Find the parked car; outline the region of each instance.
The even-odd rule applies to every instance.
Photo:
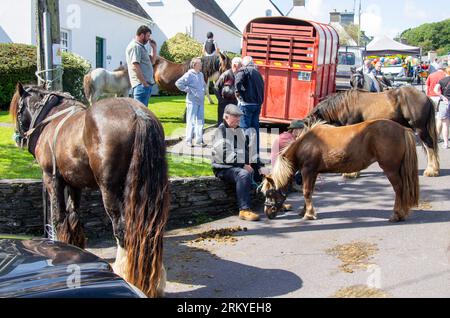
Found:
[[[351,89],[350,80],[352,74],[351,69],[361,67],[363,62],[362,57],[363,48],[359,47],[349,46],[343,46],[339,48],[338,55],[338,63],[336,75],[336,90],[346,90]]]
[[[0,238],[0,297],[39,298],[138,298],[146,296],[139,290],[126,282],[114,273],[108,263],[93,254],[70,245],[45,239],[4,239]]]

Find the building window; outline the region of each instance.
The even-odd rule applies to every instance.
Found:
[[[61,51],[62,51],[66,52],[71,51],[71,35],[69,30],[62,30],[60,31],[61,43]]]
[[[272,16],[272,10],[268,9],[267,11],[266,9],[266,16],[268,17]]]

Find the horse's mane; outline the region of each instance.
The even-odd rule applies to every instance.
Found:
[[[18,91],[16,90],[10,103],[10,105],[9,112],[13,120],[13,122],[16,122],[17,118],[17,114],[19,105],[20,95]]]
[[[125,65],[120,65],[119,67],[113,70],[113,72],[128,71],[128,67]]]
[[[276,189],[279,189],[284,187],[288,184],[296,170],[295,163],[292,158],[296,151],[298,147],[302,142],[306,134],[320,126],[327,125],[327,123],[321,120],[315,120],[307,123],[303,129],[301,133],[294,142],[293,142],[280,153],[274,166],[271,174],[271,178],[273,179]],[[262,190],[267,191],[270,185],[264,184]]]
[[[316,119],[323,120],[330,123],[336,122],[340,122],[341,117],[344,113],[348,113],[352,111],[352,107],[357,104],[357,101],[362,91],[358,90],[348,90],[348,91],[336,93],[329,96],[318,104],[306,117]]]

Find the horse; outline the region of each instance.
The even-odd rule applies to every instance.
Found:
[[[33,155],[43,171],[43,183],[50,196],[51,216],[51,238],[83,248],[86,242],[80,218],[80,205],[82,189],[89,188],[98,188],[101,192],[105,209],[112,222],[114,235],[117,241],[118,248],[114,270],[126,280],[140,289],[149,297],[162,296],[165,283],[165,271],[162,263],[163,247],[163,231],[167,221],[169,208],[168,173],[164,132],[161,124],[154,114],[138,102],[129,98],[116,98],[102,99],[88,108],[66,93],[48,91],[39,86],[24,86],[18,83],[9,109],[15,123],[16,141],[18,145],[27,145],[29,152]],[[69,197],[65,202],[65,190]]]
[[[183,63],[177,63],[169,61],[161,56],[157,56],[154,65],[153,64],[155,81],[160,88],[168,92],[175,93],[179,92],[178,88],[175,86],[175,82],[189,70],[190,66],[190,60]],[[220,51],[217,55],[201,57],[202,65],[202,72],[204,76],[206,88],[206,95],[210,104],[214,104],[209,93],[209,82],[217,80],[220,74],[231,68],[231,59]]]
[[[383,76],[380,78],[371,74],[367,74],[360,70],[357,71],[355,68],[351,68],[352,73],[350,83],[353,89],[361,89],[370,92],[382,92],[391,88],[392,88],[392,84],[387,78]]]
[[[433,103],[425,94],[410,86],[404,86],[399,88],[379,93],[373,93],[357,90],[351,90],[334,94],[329,96],[310,111],[306,118],[306,121],[322,120],[330,124],[337,126],[342,126],[356,124],[367,120],[382,119],[389,119],[395,121],[404,126],[413,129],[418,135],[427,154],[428,164],[423,176],[434,177],[439,176],[439,168],[440,170],[438,147],[438,139],[435,120],[435,111]]]
[[[272,172],[264,180],[262,184],[262,191],[266,197],[264,210],[267,217],[272,220],[282,208],[286,197],[282,192],[291,181],[295,172],[300,170],[303,180],[303,192],[305,203],[301,215],[304,215],[304,219],[313,220],[317,219],[312,200],[312,196],[316,180],[319,173],[344,173],[364,169],[373,163],[377,162],[390,182],[395,192],[394,214],[388,219],[392,222],[404,221],[409,214],[411,207],[418,205],[419,195],[418,167],[414,132],[391,120],[373,120],[353,125],[341,127],[335,127],[320,121],[312,124],[304,130],[300,136],[279,155]]]
[[[105,94],[112,95],[114,94],[117,97],[128,97],[131,86],[127,66],[121,65],[120,67],[111,72],[105,69],[101,68],[94,69],[84,76],[83,84],[85,96],[91,105],[98,100]]]

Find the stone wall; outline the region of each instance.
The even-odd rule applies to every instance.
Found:
[[[237,214],[237,207],[234,187],[214,177],[199,177],[195,178],[179,178],[171,179],[171,202],[169,222],[169,227],[191,225],[229,213]],[[41,236],[43,232],[42,193],[42,182],[34,180],[0,180],[0,233],[7,234],[20,234]],[[84,191],[82,200],[81,217],[88,237],[94,239],[112,236],[112,229],[110,221],[104,210],[100,191]],[[259,195],[253,193],[254,203],[259,204],[263,198]]]

